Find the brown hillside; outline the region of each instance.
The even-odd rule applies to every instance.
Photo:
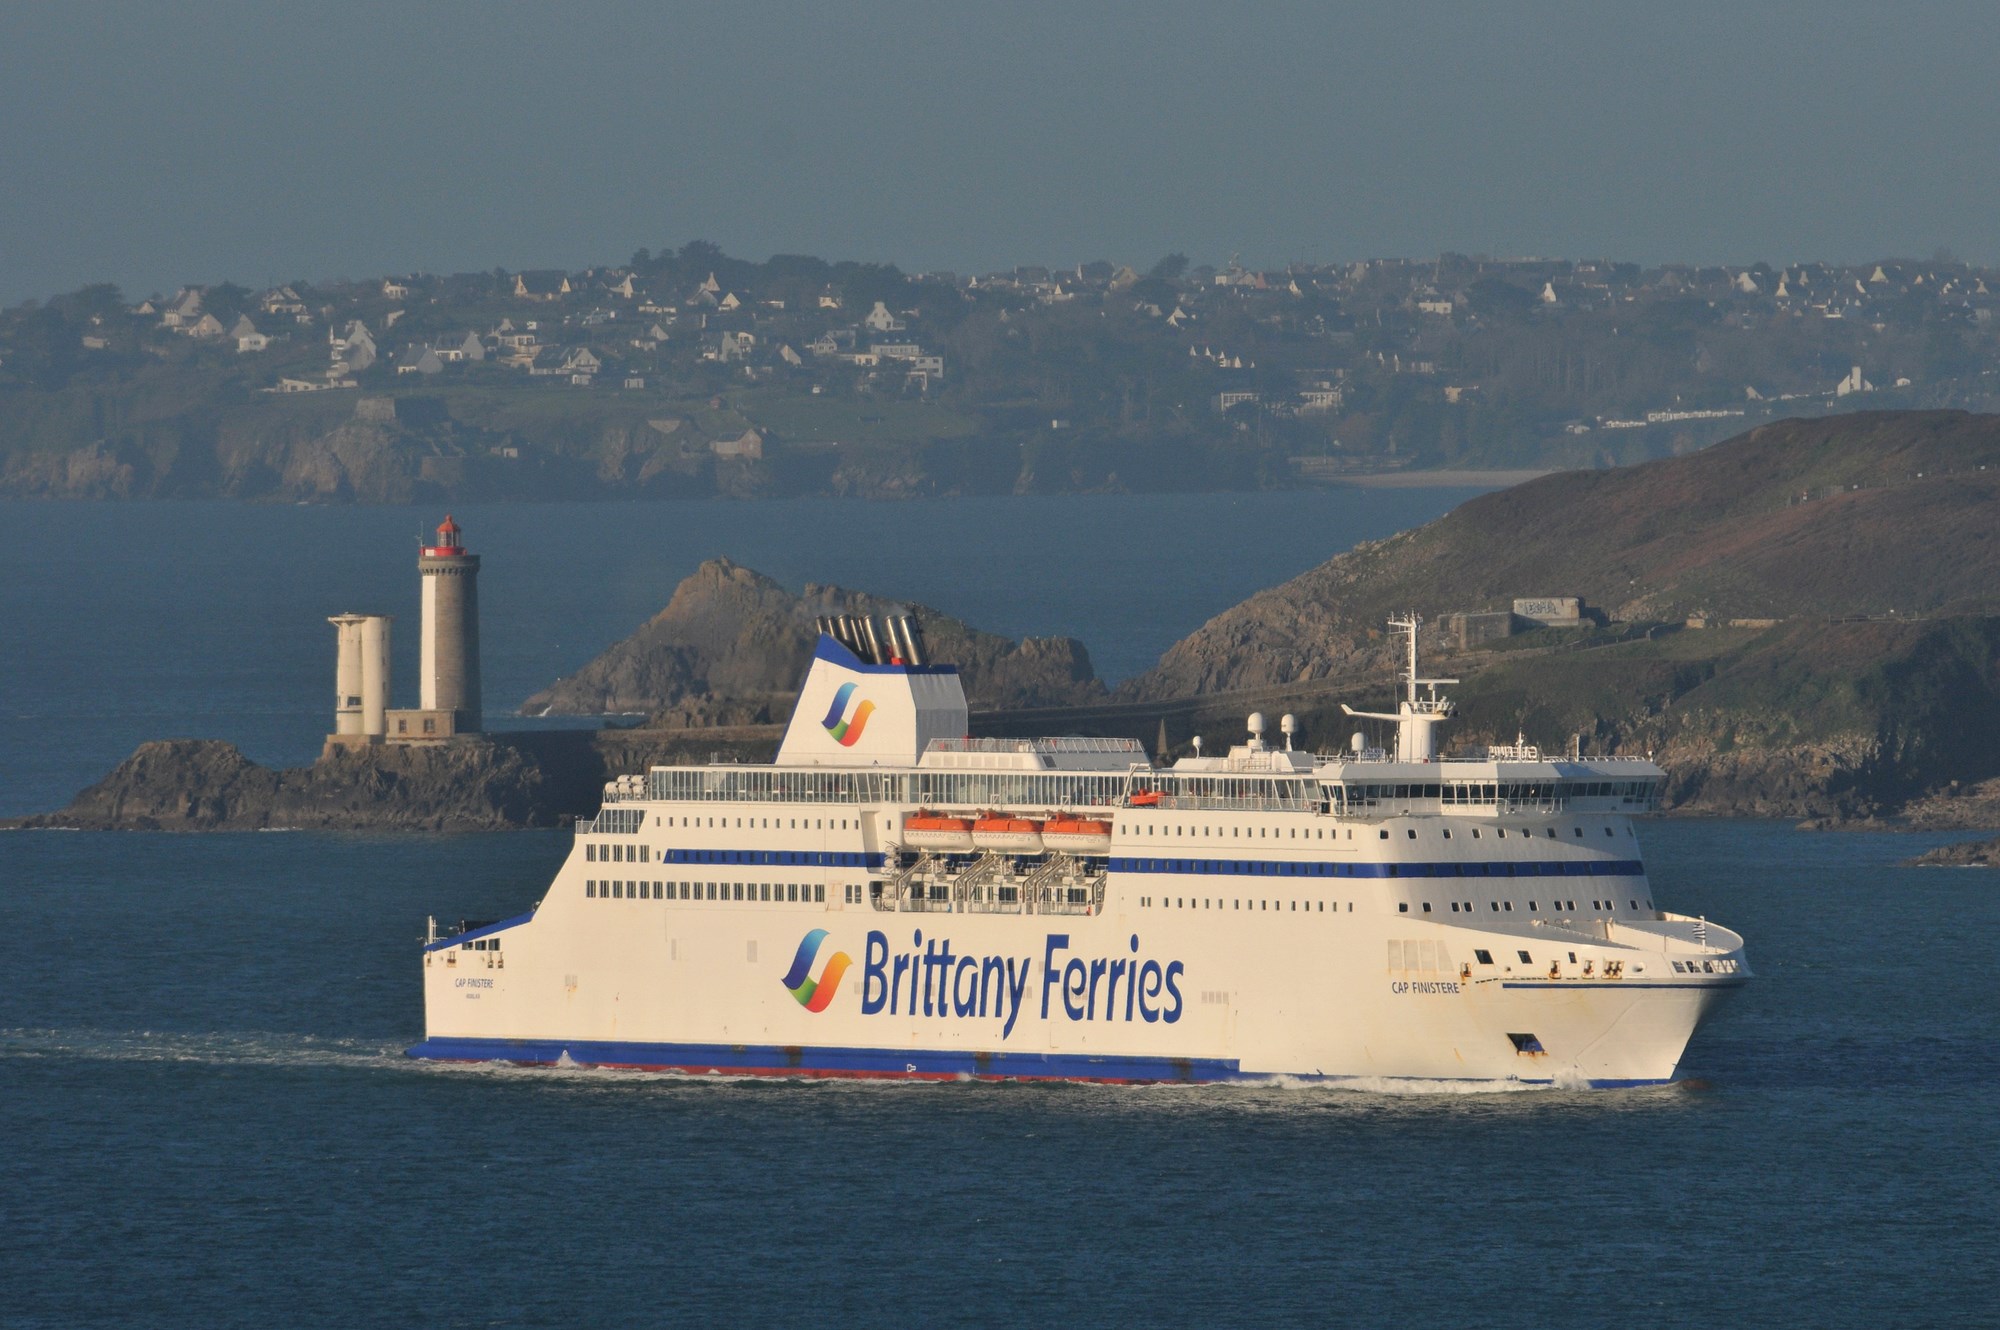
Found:
[[[1227,611],[1169,650],[1154,669],[1125,686],[1129,697],[1159,698],[1296,681],[1344,672],[1383,652],[1378,629],[1391,610],[1413,607],[1433,618],[1445,611],[1503,609],[1517,596],[1579,595],[1620,621],[1672,621],[1695,613],[1748,618],[1966,614],[2000,610],[2000,542],[1993,531],[2000,497],[2000,416],[1949,412],[1863,414],[1769,424],[1700,453],[1620,470],[1561,473],[1470,501],[1434,523],[1341,556]]]
[[[809,584],[799,596],[765,575],[718,558],[705,563],[678,586],[666,608],[576,673],[529,698],[521,710],[530,714],[663,713],[664,724],[758,723],[786,718],[814,647],[816,616],[908,611],[919,620],[934,661],[958,665],[970,703],[985,709],[1084,704],[1106,696],[1082,643],[1066,638],[1014,640],[976,630],[936,611],[839,587]]]

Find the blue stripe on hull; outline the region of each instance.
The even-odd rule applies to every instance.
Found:
[[[582,1040],[573,1041],[432,1037],[406,1050],[411,1058],[463,1062],[496,1061],[551,1066],[566,1057],[578,1065],[637,1070],[790,1076],[939,1079],[1033,1079],[1136,1083],[1213,1083],[1270,1080],[1275,1074],[1244,1072],[1235,1059],[1198,1059],[1072,1054],[650,1043]],[[1384,1080],[1426,1083],[1439,1078],[1297,1075],[1286,1078],[1314,1082]],[[1590,1081],[1591,1088],[1631,1088],[1669,1083],[1655,1080]],[[1551,1078],[1521,1077],[1521,1084],[1551,1084]]]
[[[1336,862],[1316,860],[1252,860],[1113,856],[1109,860],[1109,868],[1114,873],[1284,877],[1385,878],[1534,877],[1597,876],[1636,877],[1645,875],[1641,860],[1582,859],[1557,861],[1373,862]]]

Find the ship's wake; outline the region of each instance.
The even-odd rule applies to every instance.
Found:
[[[25,1061],[40,1059],[79,1061],[138,1062],[277,1067],[370,1067],[403,1062],[400,1046],[393,1042],[281,1032],[203,1032],[136,1030],[0,1028],[0,1060]]]

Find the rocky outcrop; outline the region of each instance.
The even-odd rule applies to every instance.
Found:
[[[1913,866],[1974,867],[2000,867],[2000,839],[1982,841],[1962,842],[1935,848],[1905,862]]]
[[[743,760],[769,760],[777,735],[757,732],[705,732],[695,735],[624,730],[528,732],[471,739],[434,747],[383,746],[334,750],[307,767],[274,770],[254,763],[233,745],[222,741],[186,739],[149,742],[59,812],[13,819],[12,827],[168,831],[346,830],[478,831],[554,825],[597,810],[605,780],[662,762],[705,761],[717,755]]]
[[[210,740],[166,740],[146,743],[98,783],[83,791],[61,812],[18,820],[18,826],[156,830],[376,829],[479,830],[554,823],[557,816],[548,799],[549,778],[541,765],[509,746],[477,742],[433,748],[384,748],[336,752],[306,768],[275,770],[253,763],[232,744]]]
[[[818,615],[909,612],[920,620],[932,659],[958,666],[970,704],[976,708],[1080,705],[1105,697],[1083,644],[1070,638],[1029,638],[1018,642],[973,628],[935,611],[831,585],[809,584],[796,596],[771,578],[723,559],[707,561],[677,587],[667,606],[654,618],[573,675],[530,697],[521,708],[526,714],[653,714],[660,725],[772,723],[786,719],[817,639],[813,621]]]

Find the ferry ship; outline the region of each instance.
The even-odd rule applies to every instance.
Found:
[[[1514,1081],[1614,1087],[1669,1082],[1703,1014],[1750,975],[1738,934],[1655,905],[1632,819],[1658,806],[1665,774],[1647,759],[1547,755],[1523,743],[1441,758],[1437,731],[1454,713],[1441,679],[1419,678],[1415,614],[1391,623],[1409,641],[1404,695],[1393,712],[1344,711],[1394,734],[1394,748],[1298,751],[1290,715],[1273,738],[1258,714],[1230,752],[1157,764],[1129,739],[969,739],[967,703],[955,668],[928,662],[920,627],[907,617],[826,619],[775,761],[658,767],[612,781],[541,901],[510,920],[429,932],[423,951],[426,1037],[408,1052],[417,1057],[735,1074],[1222,1082],[1258,1078]]]

